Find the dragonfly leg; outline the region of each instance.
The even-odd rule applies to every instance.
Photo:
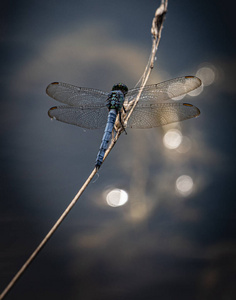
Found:
[[[112,139],[114,139],[116,135],[117,131],[115,128],[115,126],[112,131]]]
[[[127,135],[127,134],[126,130],[122,121],[121,114],[121,112],[119,112],[119,121],[121,125],[123,130],[124,130],[125,134]],[[125,112],[126,112],[126,111],[125,110]]]

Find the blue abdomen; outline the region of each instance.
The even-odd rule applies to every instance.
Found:
[[[106,149],[107,151],[109,140],[110,142],[112,132],[115,122],[117,114],[117,113],[115,109],[111,109],[109,112],[107,122],[102,140],[99,151],[97,155],[96,163],[95,166],[98,170],[99,169],[103,161],[104,156]]]

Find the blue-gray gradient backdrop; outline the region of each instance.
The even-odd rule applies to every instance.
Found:
[[[146,300],[151,299],[202,299],[236,299],[236,281],[235,128],[235,36],[233,2],[212,1],[185,1],[170,1],[161,41],[149,83],[154,83],[185,75],[205,74],[203,70],[208,71],[209,81],[198,96],[186,96],[183,100],[197,106],[201,111],[201,117],[172,126],[147,130],[128,130],[128,134],[121,137],[96,177],[50,241],[14,287],[6,299],[83,299],[87,300],[126,299]],[[0,291],[4,288],[50,229],[92,170],[104,130],[92,131],[50,120],[47,114],[48,109],[58,103],[46,95],[45,90],[49,82],[58,81],[109,91],[115,82],[125,82],[131,89],[140,78],[148,59],[151,46],[150,24],[160,1],[147,0],[131,1],[60,0],[23,1],[7,0],[0,3],[0,25],[1,144],[0,151],[1,167],[0,234]],[[125,190],[130,197],[124,206],[114,207],[108,205],[106,200],[107,192],[115,188]],[[163,137],[172,128],[181,134],[182,144],[170,150],[163,142]],[[192,186],[187,190],[189,185],[178,186],[177,179],[186,174]]]

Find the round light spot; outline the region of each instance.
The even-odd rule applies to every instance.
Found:
[[[177,101],[181,100],[187,95],[185,94],[175,97],[173,97],[170,99]]]
[[[180,100],[184,98],[186,94],[184,94],[179,96],[175,96],[173,95],[178,94],[178,89],[176,89],[176,84],[171,84],[168,88],[167,92],[169,97],[173,100]]]
[[[204,86],[208,86],[212,84],[214,82],[216,75],[214,69],[209,66],[204,66],[206,67],[202,67],[197,71],[196,76],[200,78],[201,79]]]
[[[197,96],[202,93],[203,89],[203,84],[194,90],[188,93],[188,95],[193,96]]]
[[[186,196],[190,195],[193,189],[193,181],[191,177],[187,175],[183,175],[179,177],[178,177],[176,181],[176,189],[181,195]]]
[[[180,145],[177,150],[180,153],[187,153],[191,148],[191,140],[186,136],[182,136],[182,141]]]
[[[108,193],[106,197],[106,200],[109,206],[116,207],[124,205],[128,200],[128,193],[125,191],[121,189],[114,189]]]
[[[171,149],[175,149],[179,147],[182,141],[182,134],[179,130],[175,129],[169,129],[165,134],[163,138],[163,142],[166,148]]]

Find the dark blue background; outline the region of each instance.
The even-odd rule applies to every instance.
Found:
[[[236,264],[235,145],[235,31],[232,2],[211,1],[170,1],[155,67],[149,82],[157,82],[184,75],[194,75],[203,63],[214,65],[217,80],[197,97],[185,99],[201,109],[201,117],[181,124],[182,133],[192,139],[192,147],[190,153],[180,155],[164,148],[162,141],[163,129],[129,131],[127,136],[122,136],[99,172],[98,180],[91,184],[50,241],[9,294],[7,299],[158,299],[235,299]],[[103,131],[85,131],[79,128],[49,120],[47,110],[56,103],[45,94],[46,86],[53,81],[62,81],[81,86],[88,86],[108,91],[115,82],[123,81],[130,87],[135,85],[143,71],[149,55],[151,44],[150,26],[159,1],[79,1],[1,1],[1,57],[1,146],[0,150],[1,170],[0,234],[1,238],[0,257],[0,290],[5,287],[46,234],[69,203],[93,168]],[[129,203],[119,208],[112,208],[106,205],[104,194],[106,190],[115,187],[125,189],[129,194]],[[174,185],[176,178],[186,172],[192,176],[195,185],[193,193],[186,199],[176,194]]]

